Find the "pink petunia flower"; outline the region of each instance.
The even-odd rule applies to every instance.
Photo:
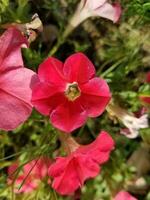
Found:
[[[93,65],[89,59],[85,55],[81,53],[77,53],[72,55],[66,60],[64,64],[60,61],[55,58],[51,57],[47,59],[40,65],[38,70],[38,74],[40,81],[33,89],[32,102],[36,109],[42,114],[50,116],[51,121],[54,126],[59,129],[66,132],[70,132],[83,125],[86,121],[87,117],[96,117],[101,114],[102,114],[104,110],[110,99],[111,95],[107,83],[102,79],[95,77],[95,69]]]
[[[81,0],[77,9],[73,17],[71,18],[70,23],[73,27],[76,27],[81,23],[88,18],[93,16],[97,16],[101,17],[106,18],[114,22],[115,23],[119,20],[121,13],[121,7],[119,3],[113,4],[115,5],[110,4],[107,0]]]
[[[115,200],[136,200],[138,199],[132,196],[132,195],[125,191],[120,191],[116,196],[114,199]]]
[[[0,38],[0,115],[1,113],[0,120],[0,129],[7,130],[11,130],[15,128],[22,123],[28,118],[31,113],[32,109],[31,98],[32,91],[31,89],[34,83],[36,82],[37,78],[34,72],[28,69],[23,67],[23,62],[21,54],[21,46],[28,46],[26,38],[22,35],[20,31],[14,28],[9,28]]]
[[[101,165],[107,161],[108,161],[110,153],[114,147],[114,142],[108,133],[107,133],[103,131],[101,133],[94,142],[88,145],[82,146],[77,147],[75,151],[74,147],[72,152],[72,147],[70,147],[71,149],[71,153],[66,157],[59,157],[57,158],[55,163],[50,166],[49,171],[49,175],[53,177],[54,179],[52,186],[56,191],[62,195],[68,195],[72,193],[78,188],[82,186],[87,179],[92,178],[98,175],[100,171],[100,169],[99,165]]]
[[[38,188],[41,182],[44,178],[48,178],[48,168],[49,168],[51,164],[51,160],[49,158],[43,157],[42,158],[36,159],[24,165],[22,169],[22,171],[16,178],[16,171],[19,166],[18,163],[16,163],[12,165],[8,168],[8,176],[9,174],[8,180],[8,184],[14,184],[14,192],[17,193],[26,192],[24,193],[30,192]],[[48,180],[48,183],[50,183],[50,180]]]

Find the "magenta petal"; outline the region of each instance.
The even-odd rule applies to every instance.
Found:
[[[50,118],[53,125],[57,128],[65,132],[69,133],[83,125],[85,122],[87,117],[87,113],[86,112],[81,106],[79,101],[69,102],[67,99],[66,102],[63,104],[59,106],[54,110],[52,112],[50,115]]]
[[[64,91],[63,91],[61,86],[54,86],[56,85],[40,82],[33,88],[32,98],[32,102],[35,108],[41,113],[45,115],[49,115],[52,111],[54,109],[58,106],[62,104],[65,100]]]
[[[95,69],[92,63],[84,54],[80,53],[76,53],[67,58],[67,59],[64,64],[64,68],[63,69],[64,75],[68,81],[72,83],[73,82],[83,83],[88,81],[90,79],[95,76]]]
[[[68,195],[74,192],[77,188],[81,186],[80,180],[79,179],[77,169],[76,171],[75,167],[77,163],[76,164],[76,159],[75,158],[69,159],[69,163],[67,159],[64,160],[64,162],[68,162],[67,163],[67,164],[65,168],[64,167],[62,172],[59,172],[59,175],[55,177],[53,184],[53,188],[62,195]],[[58,162],[60,165],[64,165],[64,164],[58,161],[55,162],[57,162],[56,165],[54,164],[55,165],[54,167],[57,171]],[[51,172],[51,168],[50,171],[50,173],[52,176]]]
[[[75,159],[76,157],[76,163],[74,171],[75,169],[77,170],[79,179],[81,184],[83,185],[83,184],[86,179],[93,178],[99,174],[100,170],[100,169],[99,165],[95,162],[93,162],[93,161],[89,155],[87,154],[88,155],[83,155],[79,154],[81,155],[76,154]]]
[[[63,75],[62,68],[63,70],[63,63],[57,59],[52,57],[47,58],[42,64],[40,64],[38,71],[38,75],[41,82],[47,82],[52,84],[57,85],[60,87],[62,86],[64,89],[64,85],[66,85],[65,79]]]
[[[83,106],[87,112],[89,117],[95,117],[103,113],[103,112],[111,97],[111,92],[110,94],[109,88],[105,80],[98,78],[93,78],[87,83],[80,86],[82,92],[81,101],[83,105]]]
[[[21,46],[27,46],[28,44],[27,40],[22,34],[20,31],[14,28],[9,28],[8,30],[4,32],[4,33],[0,38],[0,71],[2,71],[18,67],[23,67],[23,62],[21,52]]]
[[[103,6],[100,7],[94,11],[95,15],[97,15],[101,17],[106,18],[113,21],[115,23],[119,20],[121,13],[121,9],[120,4],[112,5],[108,3],[104,3]]]
[[[0,111],[1,115],[0,120],[0,128],[6,130],[10,130],[15,128],[22,123],[28,118],[31,113],[32,109],[31,99],[32,89],[33,85],[37,82],[37,77],[34,72],[28,69],[24,68],[19,68],[19,69],[8,71],[0,76]]]
[[[104,163],[105,162],[109,159],[109,155],[112,150],[114,147],[114,142],[110,135],[106,132],[104,131],[103,130],[93,143],[84,146],[79,148],[77,151],[78,152],[83,153],[81,154],[86,154],[94,161],[100,164]]]

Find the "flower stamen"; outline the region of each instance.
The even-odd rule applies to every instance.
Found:
[[[66,91],[65,90],[65,95],[68,99],[69,101],[73,101],[77,99],[81,94],[80,88],[78,87],[78,83],[74,82],[72,83],[67,84]]]

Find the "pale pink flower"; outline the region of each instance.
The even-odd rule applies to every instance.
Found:
[[[118,106],[113,104],[109,104],[107,108],[107,111],[113,116],[117,117],[127,128],[121,130],[121,134],[123,134],[127,137],[132,139],[137,137],[139,134],[139,130],[143,128],[148,128],[148,116],[149,115],[145,114],[138,118],[136,117],[131,113],[130,113],[124,109]]]
[[[70,24],[74,27],[78,26],[79,24],[85,20],[90,17],[97,16],[101,17],[106,18],[114,22],[115,23],[119,20],[121,13],[121,7],[119,3],[111,4],[106,0],[81,0],[81,1],[74,16],[73,17],[70,22]]]

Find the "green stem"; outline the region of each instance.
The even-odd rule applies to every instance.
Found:
[[[68,24],[67,28],[66,29],[62,35],[58,40],[56,45],[52,48],[48,55],[51,56],[55,54],[59,48],[65,41],[67,37],[71,34],[75,27],[71,26],[71,24]]]
[[[126,58],[123,58],[121,59],[110,67],[105,71],[101,74],[101,77],[105,77],[106,76],[111,72],[117,67],[118,67],[118,65],[122,63],[125,59]]]

